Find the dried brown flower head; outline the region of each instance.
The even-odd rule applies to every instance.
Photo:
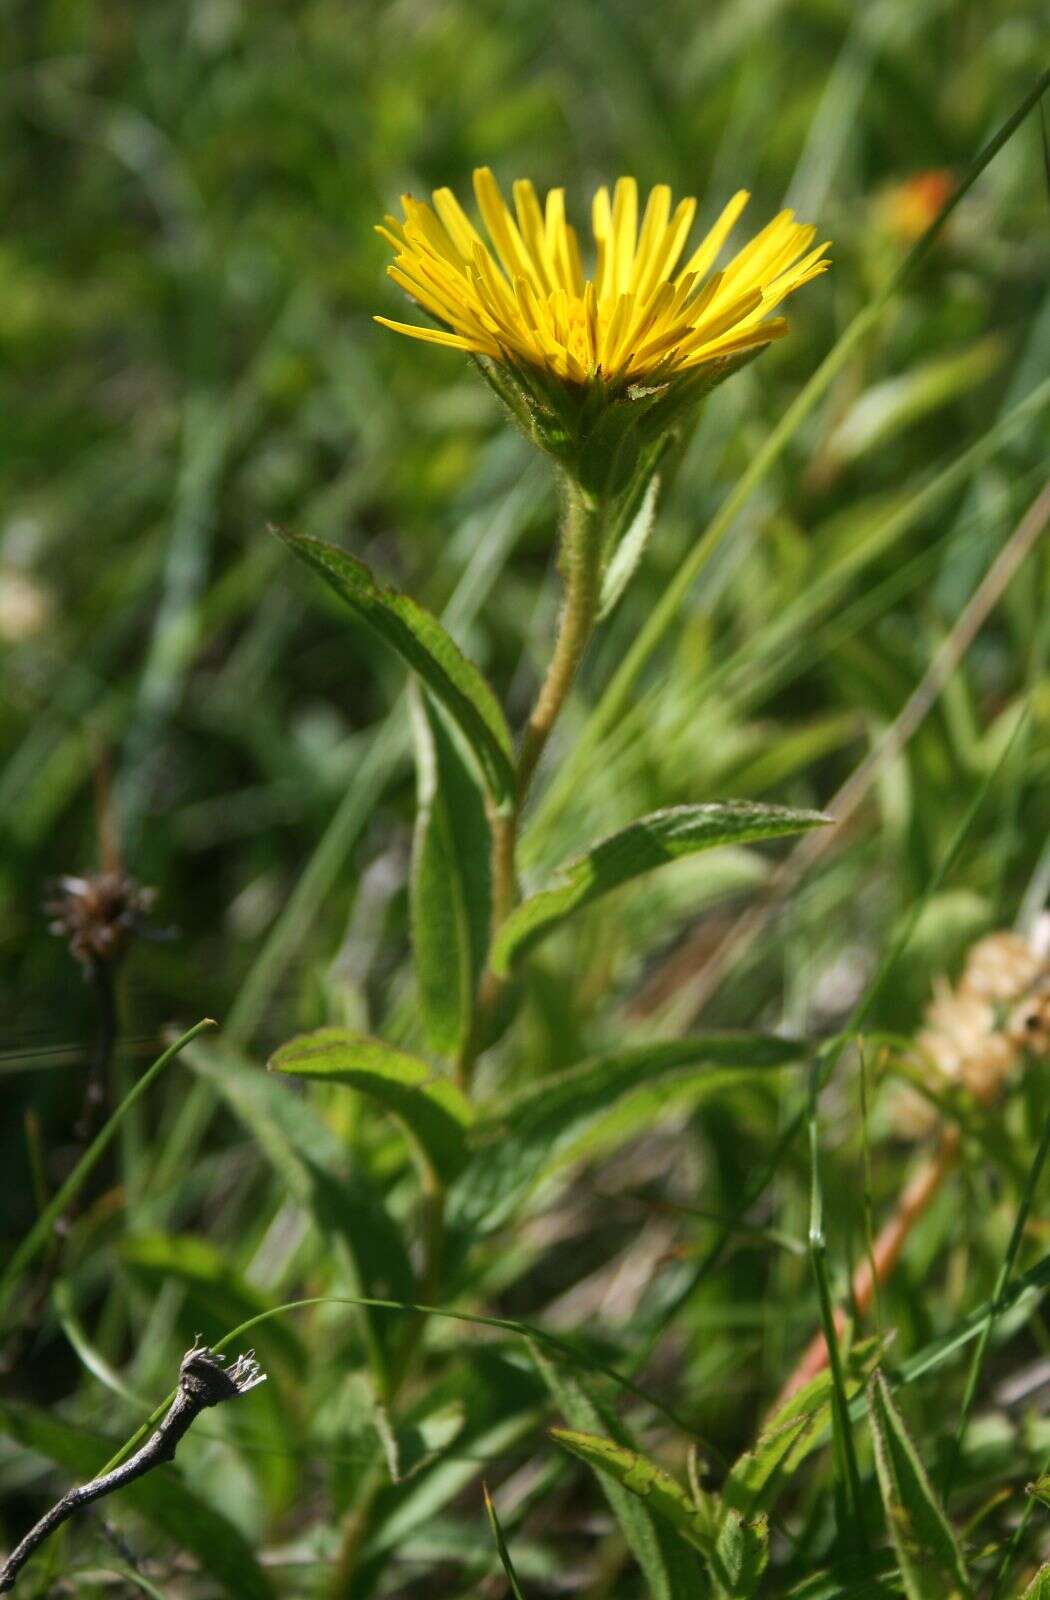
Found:
[[[969,951],[960,979],[954,987],[943,978],[938,981],[921,1030],[916,1037],[919,1070],[929,1078],[931,1088],[959,1087],[984,1106],[995,1103],[1022,1057],[1050,1056],[1050,951],[1047,947],[1047,922],[1043,918],[1029,939],[1013,931],[1000,931],[979,940]],[[936,1105],[914,1088],[901,1086],[895,1097],[891,1115],[896,1130],[906,1138],[923,1138],[935,1129],[939,1120]]]
[[[72,955],[84,965],[115,962],[123,956],[133,938],[143,928],[156,897],[156,890],[142,887],[122,870],[108,869],[92,875],[63,877],[44,908],[51,918],[49,926],[51,932],[68,940]]]

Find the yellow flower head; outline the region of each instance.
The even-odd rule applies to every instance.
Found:
[[[472,352],[512,366],[538,369],[561,381],[582,385],[595,378],[609,384],[667,380],[757,350],[788,331],[783,318],[766,319],[772,308],[827,267],[826,243],[812,248],[815,228],[795,222],[792,211],[782,211],[719,271],[711,270],[749,195],[738,191],[683,266],[679,265],[694,219],[696,200],[685,198],[673,209],[669,186],[653,187],[640,222],[636,180],[621,177],[611,198],[606,188],[598,189],[591,208],[597,259],[593,277],[586,278],[576,233],[566,220],[563,189],[550,190],[542,209],[531,181],[514,183],[514,211],[507,206],[491,170],[482,167],[473,174],[476,199],[490,243],[486,242],[447,187],[433,192],[433,206],[404,195],[404,222],[389,217],[378,230],[396,252],[388,274],[443,327],[435,329],[378,318],[378,322],[413,337]]]

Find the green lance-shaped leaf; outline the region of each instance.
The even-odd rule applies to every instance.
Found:
[[[471,1025],[474,988],[486,958],[490,911],[490,834],[482,792],[439,716],[422,693],[411,696],[418,780],[418,811],[414,838],[410,896],[412,938],[423,1025],[430,1045],[436,1052],[453,1055],[463,1046]]]
[[[295,1076],[343,1084],[370,1096],[399,1119],[431,1170],[446,1184],[460,1171],[467,1158],[466,1133],[473,1115],[469,1100],[449,1081],[436,1074],[426,1062],[373,1038],[338,1027],[327,1027],[291,1040],[272,1056],[269,1069]]]
[[[909,1600],[969,1600],[972,1591],[959,1545],[893,1401],[883,1375],[876,1371],[868,1387],[868,1408],[874,1441],[876,1468],[891,1540],[897,1555],[902,1581]]]
[[[663,1518],[653,1514],[640,1497],[624,1488],[611,1474],[601,1474],[598,1481],[642,1574],[651,1600],[697,1600],[698,1561],[692,1544],[685,1543]],[[536,1340],[528,1345],[537,1367],[563,1415],[581,1436],[596,1436],[599,1428],[628,1450],[634,1445],[620,1418],[601,1404],[582,1374]]]
[[[473,1158],[452,1192],[450,1209],[453,1219],[473,1231],[487,1231],[503,1225],[534,1186],[559,1167],[599,1147],[608,1136],[620,1143],[647,1129],[665,1115],[679,1094],[692,1099],[723,1090],[754,1072],[778,1069],[805,1059],[810,1047],[803,1041],[773,1035],[726,1032],[649,1043],[583,1061],[524,1088],[487,1108],[487,1114],[476,1122],[472,1135]]]
[[[210,1594],[217,1590],[238,1600],[273,1600],[274,1590],[243,1534],[229,1519],[187,1485],[177,1465],[161,1467],[124,1486],[107,1504],[107,1515],[116,1514],[118,1506],[126,1506],[177,1547],[191,1554],[213,1581]],[[115,1453],[117,1442],[26,1405],[0,1403],[0,1433],[58,1465],[78,1483],[89,1482]]]
[[[390,645],[417,674],[452,717],[478,760],[496,805],[510,805],[515,787],[511,738],[504,717],[490,688],[478,669],[467,659],[439,622],[413,599],[379,583],[366,566],[338,548],[315,538],[274,529],[299,558],[319,572],[355,615]]]
[[[653,1512],[672,1525],[679,1534],[710,1560],[716,1556],[718,1530],[712,1506],[707,1502],[698,1504],[674,1477],[644,1455],[603,1436],[574,1430],[552,1429],[552,1435],[556,1441],[596,1470],[610,1476],[625,1489],[642,1499]]]
[[[609,614],[617,604],[638,566],[653,529],[660,484],[658,474],[654,474],[646,485],[637,509],[630,523],[616,547],[604,572],[601,585],[598,615],[600,620]]]
[[[1045,1564],[1040,1568],[1024,1591],[1021,1600],[1050,1600],[1050,1564]]]
[[[507,975],[514,961],[572,913],[625,882],[673,860],[725,844],[739,844],[804,832],[833,820],[819,812],[737,801],[671,807],[645,816],[590,848],[587,852],[559,869],[556,884],[524,901],[505,922],[492,950],[492,966],[498,974]]]
[[[754,1446],[739,1457],[730,1470],[720,1493],[723,1506],[748,1518],[771,1505],[777,1490],[813,1451],[823,1443],[830,1427],[833,1378],[827,1369],[809,1381],[765,1420]],[[850,1354],[846,1386],[847,1398],[852,1399],[863,1387],[864,1380],[882,1349],[882,1341],[874,1338],[854,1347]]]
[[[764,1514],[748,1522],[736,1511],[729,1511],[719,1530],[716,1546],[716,1562],[713,1567],[716,1594],[720,1600],[752,1600],[767,1563],[769,1550],[768,1522]]]

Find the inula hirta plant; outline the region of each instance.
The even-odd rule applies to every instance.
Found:
[[[432,329],[378,319],[407,334],[469,353],[528,437],[556,461],[564,509],[558,558],[565,594],[546,669],[521,736],[515,740],[493,689],[436,620],[411,599],[384,586],[355,558],[316,539],[283,535],[362,621],[397,651],[419,680],[412,718],[420,783],[409,899],[418,1004],[408,1036],[391,1043],[334,1026],[283,1045],[271,1063],[278,1072],[349,1085],[400,1117],[420,1168],[420,1300],[443,1305],[468,1290],[471,1244],[518,1214],[541,1177],[552,1137],[507,1166],[506,1151],[515,1147],[495,1102],[478,1097],[474,1064],[512,1029],[524,989],[513,980],[527,954],[580,910],[631,879],[696,851],[800,833],[828,820],[816,812],[738,801],[688,803],[638,818],[614,837],[589,842],[545,884],[524,887],[518,871],[517,831],[533,780],[594,628],[616,602],[638,566],[651,525],[661,462],[673,443],[685,439],[709,390],[787,330],[774,309],[828,265],[812,229],[783,212],[721,269],[716,264],[748,196],[739,192],[690,252],[695,200],[673,204],[667,186],[653,188],[641,217],[633,178],[599,191],[593,203],[594,263],[590,275],[558,189],[541,206],[530,183],[516,183],[512,213],[488,168],[474,175],[481,224],[477,227],[446,188],[435,192],[433,208],[405,197],[403,224],[389,218],[380,231],[397,253],[390,274],[440,326]],[[421,1351],[427,1318],[418,1314],[399,1349],[375,1353],[375,1388],[384,1405],[394,1408]],[[348,1516],[332,1593],[351,1594],[379,1477]],[[796,1044],[766,1039],[758,1050],[764,1063],[795,1058]],[[619,1069],[651,1085],[653,1069],[634,1052]],[[719,1063],[716,1046],[697,1043],[696,1062]],[[747,1536],[765,1547],[761,1518]]]

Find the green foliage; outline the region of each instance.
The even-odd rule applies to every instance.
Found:
[[[665,1519],[691,1544],[709,1559],[714,1557],[718,1532],[713,1509],[704,1501],[694,1501],[683,1486],[648,1457],[601,1436],[555,1428],[552,1435],[558,1443],[595,1469],[610,1476],[623,1487],[646,1502],[657,1515]]]
[[[913,1443],[894,1404],[882,1372],[875,1373],[868,1388],[868,1409],[874,1443],[877,1472],[889,1533],[898,1557],[902,1580],[910,1600],[969,1600],[972,1590],[959,1544],[933,1489]]]
[[[849,1280],[924,1158],[891,1120],[898,1075],[931,995],[984,931],[1033,927],[1048,892],[1047,539],[1015,540],[1045,476],[1050,354],[1044,158],[1035,117],[1046,25],[1029,0],[969,7],[963,49],[953,8],[824,0],[630,3],[347,7],[336,1],[99,6],[17,3],[0,35],[2,164],[0,532],[2,1084],[0,1545],[9,1549],[46,1506],[149,1424],[190,1340],[249,1320],[269,1383],[197,1423],[174,1464],[68,1523],[18,1587],[326,1600],[576,1594],[630,1600],[895,1600],[904,1594],[1041,1595],[1047,1436],[1032,1397],[1050,1281],[1039,1148],[1050,1105],[1045,1072],[1020,1063],[993,1112],[947,1097],[964,1130],[958,1160],[841,1349],[861,1518],[834,1435],[827,1373],[778,1410],[774,1400],[821,1321],[808,1258],[807,1068],[823,1072],[819,1132],[826,1309],[850,1309]],[[635,393],[613,412],[536,379],[537,406],[522,417],[605,498],[596,629],[519,812],[513,911],[490,962],[494,838],[520,799],[515,754],[549,661],[560,606],[555,474],[505,419],[521,398],[500,374],[376,329],[372,313],[405,314],[372,229],[402,190],[467,192],[476,163],[564,189],[579,224],[595,184],[625,171],[699,197],[698,231],[741,183],[754,190],[737,242],[789,204],[833,240],[833,271],[790,304],[791,335],[708,396]],[[98,986],[48,931],[50,882],[115,860],[158,891],[151,938],[135,936],[118,973],[116,1054],[104,1068]],[[722,796],[836,824],[766,850],[692,830]],[[704,1555],[676,1525],[700,1499],[714,1530]],[[223,1031],[166,1049],[169,1033],[207,1012]],[[885,1351],[894,1395],[874,1386],[870,1430],[861,1384]],[[587,1459],[553,1445],[550,1424],[590,1441]],[[919,236],[954,180],[953,210]],[[336,592],[310,588],[290,548]],[[321,538],[265,536],[274,521]]]
[[[252,1138],[253,1144],[269,1163],[283,1192],[291,1194],[304,1207],[327,1250],[349,1267],[351,1287],[367,1298],[413,1300],[416,1280],[403,1235],[389,1213],[380,1184],[360,1165],[349,1167],[346,1153],[326,1123],[303,1101],[284,1093],[281,1084],[239,1058],[220,1042],[215,1048],[195,1053],[192,1065],[220,1092]],[[391,1318],[364,1307],[362,1314],[370,1357],[380,1373],[387,1374],[400,1331]]]
[[[604,1143],[619,1144],[635,1136],[680,1097],[695,1103],[746,1079],[750,1073],[781,1067],[800,1060],[807,1048],[799,1041],[764,1035],[718,1034],[643,1045],[574,1065],[490,1107],[477,1124],[474,1137],[476,1154],[452,1193],[452,1213],[476,1228],[492,1229],[502,1224],[541,1179]]]
[[[683,1544],[673,1518],[661,1513],[659,1505],[651,1508],[616,1472],[600,1470],[599,1481],[627,1544],[644,1575],[652,1600],[686,1600],[696,1592],[697,1565],[695,1556]],[[635,1458],[627,1430],[599,1404],[585,1381],[536,1343],[532,1347],[532,1355],[561,1412],[575,1427],[561,1438],[595,1439],[594,1429],[602,1428],[615,1438],[601,1441],[619,1456]],[[589,1459],[588,1464],[598,1467],[598,1463]]]
[[[452,1180],[468,1160],[466,1134],[474,1116],[470,1103],[455,1086],[434,1073],[427,1063],[379,1040],[331,1026],[291,1040],[274,1053],[269,1065],[272,1071],[352,1088],[374,1099],[400,1121],[426,1163],[443,1183]]]
[[[436,619],[410,597],[379,585],[364,564],[339,549],[316,538],[280,531],[280,537],[302,561],[316,570],[359,619],[373,629],[419,676],[452,717],[475,754],[497,804],[509,801],[514,789],[511,742],[504,718],[490,688]]]
[[[747,843],[800,833],[828,823],[830,819],[816,812],[735,801],[669,808],[642,818],[602,841],[559,869],[555,885],[528,898],[508,918],[496,937],[491,958],[495,972],[505,974],[516,960],[574,912],[634,878],[668,862],[722,845]]]
[[[735,1462],[723,1485],[720,1497],[727,1508],[750,1520],[760,1510],[769,1508],[790,1477],[813,1451],[826,1441],[831,1423],[833,1382],[830,1373],[826,1370],[809,1381],[764,1421],[754,1445]],[[865,1351],[853,1351],[852,1372],[846,1383],[847,1396],[851,1399],[862,1390]]]
[[[764,1516],[745,1522],[737,1510],[726,1513],[719,1532],[713,1567],[715,1591],[721,1600],[753,1600],[768,1560],[769,1544],[768,1526]]]
[[[483,799],[453,742],[421,695],[412,701],[419,792],[411,876],[411,922],[415,964],[424,1030],[434,1051],[455,1057],[466,1045],[471,1031],[475,990],[486,958],[491,910],[490,863],[490,833]]]
[[[205,1019],[187,1032],[159,1056],[152,1066],[127,1093],[92,1141],[60,1188],[43,1208],[39,1217],[7,1261],[0,1276],[0,1308],[4,1305],[23,1274],[38,1255],[44,1252],[52,1241],[56,1224],[75,1203],[81,1191],[126,1117],[153,1081],[177,1055],[203,1031],[216,1025],[209,1019]]]
[[[484,1491],[486,1509],[500,1561],[507,1579],[514,1600],[524,1600],[524,1596],[518,1581],[494,1505],[486,1487]]]
[[[654,528],[660,485],[659,473],[654,473],[648,480],[636,511],[617,544],[603,573],[599,606],[599,619],[604,618],[614,609],[634,575]]]

